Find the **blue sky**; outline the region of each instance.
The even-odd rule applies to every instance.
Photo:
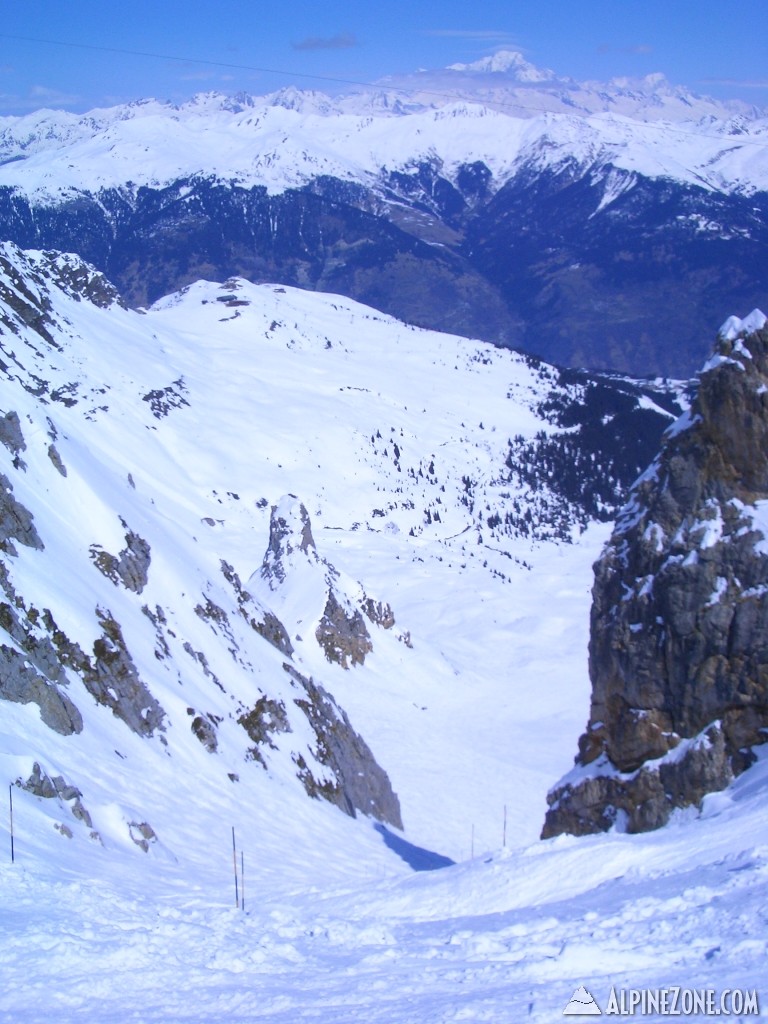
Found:
[[[180,101],[201,90],[268,92],[287,84],[331,90],[330,79],[370,82],[383,76],[471,61],[502,48],[519,49],[532,63],[575,78],[605,80],[614,76],[638,77],[660,70],[671,82],[720,98],[732,97],[768,106],[768,0],[528,0],[454,0],[417,4],[413,0],[296,2],[229,0],[203,5],[177,0],[125,0],[120,5],[109,0],[29,0],[25,3],[5,4],[0,29],[0,114],[18,114],[47,105],[80,111],[149,96]]]

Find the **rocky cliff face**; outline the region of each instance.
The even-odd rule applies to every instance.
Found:
[[[574,769],[551,791],[543,836],[602,831],[616,824],[636,832],[664,825],[674,808],[699,804],[705,794],[722,788],[752,761],[751,749],[768,736],[768,330],[765,316],[756,311],[743,321],[731,317],[720,331],[716,351],[700,375],[698,389],[690,410],[666,433],[661,454],[635,484],[595,570],[590,640],[591,710]]]

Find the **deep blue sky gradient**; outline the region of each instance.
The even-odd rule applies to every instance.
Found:
[[[269,0],[221,0],[205,6],[179,0],[31,0],[5,5],[0,26],[0,114],[18,114],[44,106],[82,110],[148,97],[181,101],[200,91],[267,93],[288,84],[334,91],[327,78],[371,83],[383,76],[471,61],[502,48],[519,49],[534,64],[577,79],[606,80],[615,76],[638,77],[660,71],[672,82],[720,98],[738,98],[763,106],[768,105],[768,0],[528,0],[450,0],[417,4],[410,0],[354,2],[347,0]]]

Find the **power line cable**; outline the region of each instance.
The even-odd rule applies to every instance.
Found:
[[[14,35],[0,32],[0,38],[11,39],[19,41],[113,53],[129,56],[135,56],[186,63],[200,64],[234,70],[242,70],[293,77],[307,78],[331,83],[367,87],[375,87],[372,83],[328,76],[324,76],[293,71],[218,61],[202,58],[173,55],[115,47]]]

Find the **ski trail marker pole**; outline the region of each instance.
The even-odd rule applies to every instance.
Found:
[[[235,829],[233,825],[232,830],[232,841],[233,861],[235,888],[236,897],[235,904],[236,908],[238,908],[240,904],[238,886],[237,859],[236,854],[235,833]]]
[[[10,824],[10,834],[11,860],[12,864],[15,863],[14,838],[13,812],[12,785],[9,785]]]
[[[244,854],[241,848],[241,908],[244,913],[245,909],[245,884],[244,861]]]

